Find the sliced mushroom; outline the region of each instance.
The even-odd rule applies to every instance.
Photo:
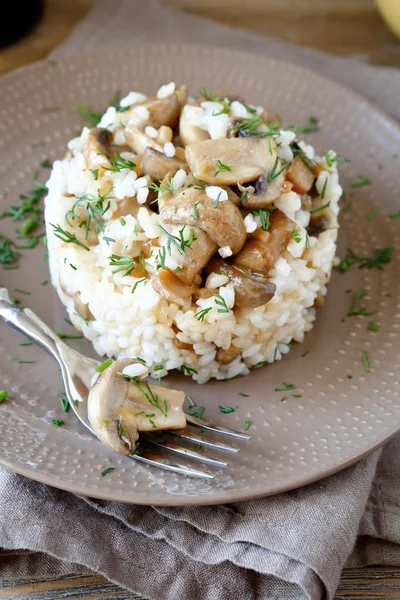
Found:
[[[264,305],[270,301],[274,295],[276,288],[275,284],[271,283],[266,277],[250,270],[245,270],[237,267],[226,262],[221,258],[215,257],[208,262],[206,270],[207,275],[212,272],[224,274],[228,276],[235,292],[235,306],[239,308],[246,307],[256,307]]]
[[[74,305],[76,313],[82,317],[87,321],[94,320],[94,317],[89,308],[88,304],[83,302],[81,299],[81,294],[78,292],[74,297]]]
[[[97,128],[93,128],[89,130],[82,147],[82,152],[85,158],[87,167],[94,169],[99,169],[98,175],[101,176],[104,174],[104,167],[111,168],[110,158],[112,160],[115,154],[119,154],[124,151],[130,149],[126,146],[115,145],[112,140],[112,133],[106,129]]]
[[[181,111],[185,105],[186,105],[188,97],[188,88],[187,84],[183,84],[175,89],[175,94],[177,95],[180,107]]]
[[[120,201],[117,205],[112,215],[112,220],[115,220],[119,218],[127,215],[131,215],[136,218],[141,205],[139,205],[135,197],[127,197]]]
[[[174,157],[168,157],[163,153],[149,146],[145,148],[142,159],[142,168],[144,173],[149,175],[156,180],[162,180],[167,175],[174,176],[179,169],[184,169],[188,170],[188,167],[186,163]]]
[[[316,175],[315,175],[313,170],[306,165],[299,155],[296,155],[293,161],[290,165],[286,173],[286,179],[293,184],[292,190],[300,195],[307,193],[311,188],[315,180]]]
[[[190,188],[183,188],[174,194],[159,200],[160,215],[163,222],[173,224],[183,224],[199,227],[220,247],[229,246],[234,254],[240,251],[246,241],[246,231],[243,219],[239,209],[228,200],[220,201],[215,209],[213,203],[204,190],[196,190],[194,186]]]
[[[249,269],[261,274],[266,275],[286,249],[291,239],[291,235],[297,226],[295,222],[290,219],[280,210],[275,210],[270,217],[270,225],[268,231],[264,231],[260,228],[248,236],[247,240],[241,252],[235,258],[233,262],[236,266],[245,269]]]
[[[310,223],[307,228],[307,231],[310,236],[316,236],[330,228],[331,224],[331,219],[328,213],[321,214],[317,213],[317,215],[311,215]]]
[[[192,120],[190,114],[191,106],[185,106],[181,113],[179,125],[179,132],[180,142],[183,147],[188,146],[186,145],[197,143],[205,140],[210,139],[208,132],[192,124]],[[197,110],[201,110],[199,107]]]
[[[273,123],[277,122],[281,123],[281,119],[279,114],[277,113],[275,109],[270,107],[266,107],[262,115],[263,118],[266,123]]]
[[[268,139],[255,136],[245,138],[240,138],[208,140],[195,144],[188,145],[185,152],[188,165],[196,177],[208,183],[230,185],[252,182],[264,175],[267,184],[271,171],[277,173],[282,169],[272,143],[269,143]]]
[[[135,125],[129,122],[125,129],[125,137],[130,149],[134,152],[138,154],[143,154],[146,148],[150,147],[161,152],[163,151],[163,147],[154,139],[148,136]]]
[[[206,233],[197,227],[193,227],[195,239],[190,248],[185,248],[185,258],[184,263],[180,271],[177,271],[175,274],[178,279],[188,286],[192,285],[196,277],[205,266],[213,255],[217,250],[217,245]]]
[[[220,364],[225,365],[226,365],[233,361],[241,352],[242,351],[231,344],[229,348],[226,350],[219,348],[216,355],[216,359]]]
[[[120,454],[129,455],[134,451],[139,431],[149,431],[182,428],[186,427],[186,420],[182,408],[186,393],[164,387],[152,386],[139,380],[135,383],[130,381],[120,373],[129,365],[137,364],[143,367],[142,363],[133,359],[121,359],[114,362],[101,372],[97,374],[89,393],[88,404],[88,419],[96,434],[101,441]]]
[[[151,280],[151,284],[154,290],[162,297],[178,304],[184,304],[186,300],[197,288],[197,286],[189,286],[184,283],[173,273],[167,269],[161,269],[152,275]]]

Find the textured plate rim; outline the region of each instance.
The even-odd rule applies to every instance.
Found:
[[[356,451],[353,455],[328,469],[316,472],[295,481],[291,484],[277,484],[265,493],[245,491],[235,491],[231,500],[224,499],[223,503],[252,500],[291,491],[319,481],[337,473],[355,464],[365,458],[391,440],[400,430],[400,422],[382,439],[376,441],[361,451]],[[226,52],[232,61],[236,56],[245,56],[284,68],[288,66],[302,72],[306,76],[311,76],[330,86],[342,91],[349,97],[373,111],[393,127],[400,136],[400,125],[394,118],[361,94],[311,69],[288,61],[266,56],[260,53],[233,50],[226,46],[219,46],[214,44],[206,46],[209,51]],[[9,469],[32,480],[72,493],[85,496],[81,486],[70,483],[64,483],[62,479],[42,472],[36,473],[35,469],[26,468],[5,457],[0,456],[0,464]],[[215,491],[211,496],[170,496],[167,501],[159,500],[150,503],[155,506],[203,506],[221,504],[220,494]],[[131,51],[140,44],[131,43],[129,44],[112,44],[78,52],[70,52],[64,55],[56,55],[55,60],[66,63],[69,59],[101,52],[116,50],[121,51],[125,48]],[[38,70],[48,64],[46,58],[17,68],[5,74],[0,77],[0,85],[21,77],[26,73]],[[148,501],[140,499],[127,499],[126,495],[92,490],[89,497],[110,501],[115,501],[130,504],[149,505]],[[183,51],[187,49],[203,51],[205,46],[198,44],[168,44],[143,43],[139,45],[165,50],[172,49]],[[223,495],[227,494],[226,490]]]

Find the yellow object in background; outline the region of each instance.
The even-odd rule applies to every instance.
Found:
[[[400,38],[400,0],[375,0],[378,8],[382,16],[392,31]]]

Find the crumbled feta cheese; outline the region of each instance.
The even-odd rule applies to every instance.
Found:
[[[123,368],[122,373],[127,376],[130,377],[138,377],[142,378],[148,376],[148,369],[145,365],[137,363],[134,363]]]
[[[214,201],[219,201],[219,202],[228,200],[228,196],[227,191],[222,188],[218,186],[207,186],[205,190],[208,197]]]
[[[144,130],[145,135],[146,135],[151,138],[156,139],[157,139],[158,135],[158,130],[151,126],[146,126]]]
[[[225,246],[220,248],[219,248],[218,252],[219,254],[222,258],[226,258],[233,255],[231,248],[229,246]]]
[[[244,222],[245,228],[247,233],[253,233],[257,228],[258,224],[256,220],[253,215],[250,213],[244,218]]]
[[[176,86],[175,82],[170,82],[170,83],[162,85],[159,89],[157,93],[157,97],[158,99],[162,99],[167,97],[174,93]]]
[[[147,96],[141,93],[137,92],[131,91],[128,95],[121,99],[120,103],[120,107],[121,107],[125,108],[143,101],[147,99]]]
[[[163,149],[165,156],[171,158],[175,156],[175,148],[172,142],[167,142],[166,144],[165,142]]]
[[[173,187],[174,191],[177,191],[182,188],[185,182],[186,178],[186,174],[185,170],[181,169],[179,169],[172,179]]]

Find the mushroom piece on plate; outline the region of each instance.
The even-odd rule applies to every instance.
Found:
[[[148,374],[147,368],[140,362],[133,359],[120,359],[114,362],[93,378],[88,400],[88,415],[89,421],[99,439],[118,453],[128,455],[133,453],[140,431],[152,431],[186,427],[186,420],[182,408],[185,397],[184,392],[149,384],[141,379]]]

